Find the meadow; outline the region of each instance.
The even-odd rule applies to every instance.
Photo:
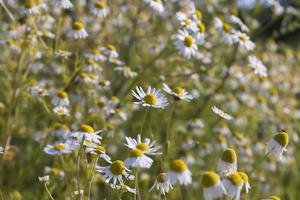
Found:
[[[296,0],[279,1],[275,0],[248,1],[204,0],[0,0],[0,200],[98,200],[102,199],[167,200],[247,200],[300,200],[300,147],[299,143],[300,117],[300,39],[300,3]]]

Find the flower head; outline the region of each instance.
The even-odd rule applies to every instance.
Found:
[[[183,160],[178,160],[180,159],[171,161],[170,166],[170,168],[166,175],[170,181],[171,184],[173,185],[177,183],[181,184],[182,185],[188,185],[192,183],[192,175],[186,164]]]
[[[135,102],[136,104],[148,107],[161,108],[163,108],[167,106],[168,105],[168,101],[167,99],[161,92],[154,88],[148,87],[148,88],[145,94],[144,90],[141,88],[143,87],[136,87],[136,91],[132,90],[132,93],[134,97],[139,101]]]
[[[204,173],[201,178],[201,184],[203,188],[203,191],[205,200],[213,200],[222,197],[226,194],[226,191],[222,183],[218,174],[214,172],[210,171]]]

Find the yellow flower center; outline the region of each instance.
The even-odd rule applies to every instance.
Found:
[[[125,171],[125,166],[123,162],[124,161],[118,160],[117,160],[113,162],[112,163],[110,167],[110,171],[111,171],[113,175],[122,175]]]
[[[80,75],[81,78],[84,79],[89,75],[85,72],[81,72]]]
[[[235,152],[234,149],[230,148],[229,148],[225,150],[222,155],[221,160],[228,163],[233,163],[237,161],[237,157]]]
[[[224,135],[220,134],[219,134],[217,138],[218,142],[222,144],[223,143],[226,141],[226,137]]]
[[[193,44],[193,40],[192,36],[189,35],[185,37],[184,41],[184,45],[188,47],[191,47]]]
[[[195,14],[198,19],[198,20],[202,20],[202,14],[200,10],[197,10],[196,9]]]
[[[97,145],[96,148],[97,151],[105,153],[106,151],[105,147],[101,146],[102,145]]]
[[[107,130],[113,130],[113,126],[111,124],[107,124],[106,127]]]
[[[93,80],[96,80],[97,78],[98,77],[93,74],[89,74],[89,78]]]
[[[238,173],[243,180],[245,182],[249,182],[249,178],[247,174],[243,172],[238,172]]]
[[[192,23],[190,21],[189,19],[183,19],[184,24],[188,26]]]
[[[98,48],[94,48],[92,51],[93,54],[97,55],[101,55],[102,54],[100,50]]]
[[[226,177],[233,185],[238,186],[242,186],[244,182],[240,175],[238,174],[240,173],[234,173],[232,174],[231,174],[227,177]]]
[[[117,102],[119,101],[119,98],[116,96],[112,96],[111,99],[112,101]]]
[[[94,61],[89,59],[88,61],[87,59],[87,64],[90,65],[94,65],[96,63]]]
[[[28,9],[30,9],[34,7],[35,5],[35,4],[34,0],[27,0],[25,4],[25,8]]]
[[[282,131],[283,132],[281,132],[277,134],[273,137],[275,141],[279,143],[282,147],[286,147],[287,146],[289,141],[289,137],[287,133]]]
[[[102,108],[105,107],[105,101],[101,100],[97,100],[99,101],[97,103],[98,107]]]
[[[225,23],[223,23],[223,29],[226,33],[230,33],[231,31],[231,26],[229,24]]]
[[[111,51],[116,51],[116,48],[112,45],[108,45],[106,46],[108,50],[109,49]]]
[[[82,124],[79,128],[79,131],[87,133],[94,133],[94,130],[91,126],[83,124],[83,126]]]
[[[202,23],[200,23],[197,25],[200,32],[203,33],[205,32],[206,28],[204,24]]]
[[[175,160],[170,163],[170,168],[172,171],[180,173],[185,171],[187,168],[187,166],[185,162],[181,160],[177,159],[179,160]]]
[[[157,97],[153,94],[148,94],[144,96],[143,100],[148,104],[152,105],[156,105],[157,101]]]
[[[164,183],[165,181],[165,173],[160,173],[157,177],[157,181],[160,183]]]
[[[106,81],[104,80],[100,80],[98,84],[101,86],[106,86]]]
[[[55,150],[60,151],[65,150],[66,149],[66,145],[64,144],[55,144],[54,147]]]
[[[129,66],[124,66],[124,68],[123,68],[125,72],[130,73],[131,71],[131,70]]]
[[[78,21],[74,22],[72,27],[74,31],[75,30],[80,30],[84,29],[84,24],[82,22]]]
[[[214,186],[220,182],[220,178],[219,175],[214,172],[210,171],[211,172],[205,172],[202,176],[201,181],[201,185],[205,188]]]
[[[52,174],[57,175],[58,174],[60,170],[58,168],[52,167],[51,170],[50,170]]]
[[[96,2],[95,5],[95,7],[101,10],[105,8],[106,6],[107,5],[103,2]]]
[[[64,99],[68,97],[68,94],[67,93],[63,91],[59,91],[57,94],[58,97],[62,99]]]
[[[247,38],[245,35],[239,35],[239,39],[244,42],[248,39]]]
[[[141,144],[136,145],[136,148],[142,151],[146,151],[149,150],[149,146],[144,143],[139,143]]]
[[[276,196],[270,196],[270,200],[280,200],[280,198]]]
[[[57,113],[60,114],[64,114],[65,113],[65,109],[63,108],[61,108],[57,110]]]
[[[5,42],[6,45],[10,46],[14,44],[14,41],[11,39],[7,39]]]
[[[130,152],[130,157],[140,157],[144,156],[144,155],[143,151],[142,151],[138,149],[135,149]]]
[[[173,92],[177,93],[176,94],[180,96],[183,95],[184,90],[180,87],[175,87],[173,90]]]

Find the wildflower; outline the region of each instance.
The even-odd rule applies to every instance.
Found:
[[[34,14],[39,14],[39,7],[34,0],[27,0],[24,5],[24,9],[20,12],[27,15],[31,14],[36,15]]]
[[[98,82],[97,86],[96,86],[98,90],[109,90],[110,88],[110,86],[111,82],[107,80],[102,80],[98,81]]]
[[[239,173],[236,172],[229,175],[222,180],[222,184],[223,184],[226,190],[227,196],[231,198],[239,200],[240,196],[240,193],[244,183],[243,180],[239,174]]]
[[[180,100],[184,100],[189,101],[193,99],[193,96],[188,94],[188,92],[184,89],[180,87],[176,87],[172,89],[166,84],[164,82],[163,86],[163,90],[167,93],[174,96],[176,98],[174,99]]]
[[[60,8],[67,9],[69,9],[73,7],[73,5],[70,0],[54,0],[55,5]]]
[[[42,31],[38,31],[37,33],[39,36],[43,36],[48,38],[53,39],[55,38],[55,34],[47,30],[40,30]]]
[[[204,198],[206,200],[212,200],[223,197],[226,193],[226,191],[220,179],[219,175],[214,172],[210,171],[211,172],[205,172],[202,176],[201,180],[201,184],[203,188]]]
[[[164,12],[164,8],[163,4],[161,0],[144,0],[145,4],[146,3],[152,8],[159,13],[163,13]]]
[[[109,162],[110,166],[103,167],[99,166],[97,166],[97,171],[100,173],[104,174],[103,177],[108,184],[112,179],[112,184],[115,185],[116,185],[119,181],[120,185],[124,185],[123,179],[123,175],[126,179],[134,180],[134,176],[130,175],[131,174],[127,173],[131,171],[125,166],[123,161],[119,160],[115,160],[117,161]]]
[[[80,142],[81,142],[83,138],[87,141],[99,144],[101,143],[100,140],[102,139],[101,136],[97,135],[102,130],[95,132],[94,129],[90,126],[85,124],[81,124],[78,130],[72,133],[72,137],[74,137]]]
[[[281,131],[281,132],[273,136],[273,138],[268,142],[269,152],[272,154],[277,158],[282,159],[282,155],[283,151],[286,151],[286,147],[287,147],[289,141],[289,137],[287,133],[285,131]]]
[[[67,143],[57,143],[53,145],[48,145],[44,148],[44,152],[50,155],[59,155],[71,153],[74,148],[74,146],[69,142],[65,142]]]
[[[135,194],[136,194],[136,189],[130,187],[124,184],[125,185],[115,185],[111,184],[111,186],[113,189],[117,189],[118,191],[125,192],[123,191],[128,192]]]
[[[97,70],[102,71],[101,67],[93,60],[90,59],[86,61],[86,65],[84,65],[84,68],[83,66],[82,71],[88,73],[88,72],[92,72]]]
[[[192,175],[185,162],[181,160],[177,159],[179,160],[173,160],[170,164],[170,168],[166,175],[172,185],[178,183],[182,185],[188,185],[192,183],[192,179],[191,175]]]
[[[217,107],[215,106],[213,106],[212,109],[213,112],[223,118],[227,120],[231,120],[234,118],[232,116],[226,113]]]
[[[55,123],[53,126],[54,131],[54,135],[60,137],[62,137],[66,139],[69,138],[71,132],[70,131],[69,127],[65,124]]]
[[[66,59],[72,55],[72,53],[64,50],[59,50],[54,52],[55,56],[61,57],[65,59]]]
[[[64,115],[69,116],[70,112],[69,109],[63,106],[56,106],[58,107],[54,107],[53,112],[54,112],[58,115]]]
[[[108,45],[104,47],[101,47],[100,50],[101,51],[107,56],[109,60],[111,60],[118,57],[119,55],[117,51],[116,52],[116,47],[112,45]]]
[[[98,48],[94,48],[91,52],[92,53],[88,53],[84,54],[84,56],[85,58],[97,61],[104,61],[106,58]]]
[[[201,22],[200,21],[197,25],[197,29],[196,30],[193,34],[193,36],[195,39],[197,43],[198,44],[200,45],[204,43],[205,35],[205,29],[206,31],[205,25]]]
[[[89,36],[88,35],[88,34],[86,30],[85,31],[85,26],[83,22],[79,21],[75,21],[77,22],[74,22],[72,26],[72,30],[69,33],[69,37],[71,37],[75,39],[83,39]]]
[[[174,189],[173,188],[169,180],[166,175],[166,173],[160,173],[157,177],[153,185],[149,190],[150,191],[151,191],[155,188],[160,191],[161,194],[165,195],[165,193],[168,193],[170,189]]]
[[[234,31],[231,26],[230,24],[222,22],[222,20],[218,18],[215,18],[214,21],[215,26],[218,31],[223,35],[223,39],[227,44],[232,45],[234,43],[235,39],[234,35]]]
[[[230,21],[235,24],[238,24],[243,32],[249,32],[249,28],[241,21],[241,19],[236,16],[232,15],[230,17]]]
[[[103,1],[99,1],[95,2],[93,7],[91,9],[91,13],[96,16],[99,17],[104,18],[109,14],[109,10],[105,2]]]
[[[198,48],[196,44],[196,42],[192,35],[191,35],[186,31],[188,30],[179,30],[179,32],[176,37],[177,40],[175,42],[176,49],[179,50],[182,55],[189,59],[193,56],[195,56],[196,52],[197,52]]]
[[[223,153],[220,160],[219,161],[217,171],[221,173],[227,174],[238,171],[237,170],[237,157],[235,152],[234,149],[230,148],[227,148]]]
[[[267,69],[261,61],[255,56],[250,56],[248,57],[249,65],[250,67],[254,69],[254,73],[260,76],[261,77],[267,77]]]
[[[137,72],[132,71],[130,67],[125,65],[124,66],[120,66],[115,68],[115,71],[120,72],[127,78],[132,78],[136,76],[137,76]]]
[[[249,178],[247,174],[243,172],[238,172],[238,173],[242,179],[244,183],[246,193],[248,193],[251,188],[251,187],[249,183]]]
[[[68,106],[70,103],[68,96],[68,95],[69,94],[64,91],[60,91],[58,92],[57,92],[55,97],[51,100],[53,101],[51,101],[54,106],[62,106],[60,107]]]
[[[145,138],[143,142],[141,141],[141,137],[139,133],[136,140],[130,137],[126,137],[126,142],[128,143],[124,145],[132,149],[136,149],[140,150],[147,155],[157,155],[162,153],[156,152],[162,147],[160,146],[155,146],[156,142],[154,141],[150,142],[152,141],[148,138]]]
[[[180,24],[182,27],[183,28],[189,31],[196,32],[197,28],[197,26],[194,21],[193,21],[187,17],[185,13],[181,12],[177,12],[176,15],[176,19]]]
[[[244,33],[240,32],[241,31],[236,31],[233,36],[235,40],[239,45],[243,47],[247,50],[253,50],[255,46],[255,44],[250,40],[249,36]]]
[[[84,141],[84,146],[86,146],[86,153],[89,153],[95,155],[99,155],[100,157],[101,158],[107,161],[108,162],[112,161],[111,160],[111,158],[106,154],[106,150],[105,147],[98,144],[93,143],[88,141]]]
[[[148,107],[161,108],[163,108],[167,106],[168,105],[168,101],[166,97],[160,92],[157,89],[149,87],[148,88],[145,94],[144,90],[141,88],[143,87],[136,87],[136,91],[132,90],[132,93],[134,97],[139,101],[135,102],[136,104]]]
[[[54,167],[50,167],[46,166],[44,170],[44,173],[50,175],[56,175],[54,176],[59,175],[62,179],[64,176],[64,172],[58,168]]]
[[[150,168],[153,162],[153,161],[150,157],[146,156],[142,150],[137,149],[133,149],[130,153],[129,158],[127,158],[124,162],[126,167],[131,168],[129,167],[140,168]]]
[[[42,177],[39,176],[38,178],[40,182],[48,182],[49,181],[49,177],[47,174],[46,176],[42,176]]]

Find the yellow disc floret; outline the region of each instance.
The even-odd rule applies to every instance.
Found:
[[[180,96],[183,95],[184,91],[181,87],[175,87],[173,90],[173,92]]]
[[[211,187],[216,185],[220,182],[220,178],[218,174],[214,172],[210,171],[209,172],[205,172],[202,176],[201,180],[201,184],[204,188]]]
[[[102,2],[100,1],[95,3],[95,7],[101,10],[105,8],[106,6],[105,2]]]
[[[225,178],[228,179],[233,185],[238,186],[242,186],[244,182],[240,175],[238,174],[240,173],[235,173],[231,174],[227,177]]]
[[[157,97],[153,94],[148,94],[144,96],[143,100],[148,104],[152,105],[156,105],[157,101]]]
[[[193,40],[192,36],[189,35],[185,37],[184,41],[184,45],[187,47],[191,47],[193,44]]]
[[[125,171],[125,166],[123,162],[124,161],[118,160],[117,160],[113,162],[112,163],[110,166],[110,171],[111,171],[113,175],[122,175]]]
[[[243,172],[238,172],[238,173],[243,180],[245,182],[249,182],[249,178],[247,174]]]
[[[28,9],[30,9],[34,7],[35,5],[35,1],[33,0],[27,0],[25,4],[25,8]]]
[[[60,151],[65,150],[66,149],[66,145],[64,144],[55,144],[54,147],[55,150]]]
[[[180,173],[184,172],[187,168],[187,166],[185,162],[179,159],[177,160],[175,160],[170,163],[170,169],[175,172]]]
[[[94,129],[90,126],[85,124],[81,125],[80,124],[79,131],[87,133],[94,133]]]
[[[279,133],[274,136],[273,139],[277,142],[283,147],[286,147],[287,146],[289,141],[289,137],[287,133],[283,131]]]
[[[141,144],[137,144],[136,147],[138,149],[142,151],[146,151],[149,150],[149,146],[148,145],[144,143],[139,143]]]
[[[68,97],[68,94],[64,91],[59,91],[57,94],[58,97],[62,99],[64,99]]]
[[[75,22],[74,22],[72,27],[74,31],[75,30],[80,30],[84,29],[84,25],[83,22],[77,21]]]
[[[158,184],[159,183],[165,183],[165,175],[167,174],[163,173],[160,173],[157,177]]]
[[[235,152],[234,149],[230,148],[229,148],[225,150],[222,155],[221,160],[228,163],[233,163],[237,161],[237,157]]]
[[[138,149],[135,149],[130,152],[130,157],[140,157],[144,156],[144,155],[143,151],[142,151]]]

